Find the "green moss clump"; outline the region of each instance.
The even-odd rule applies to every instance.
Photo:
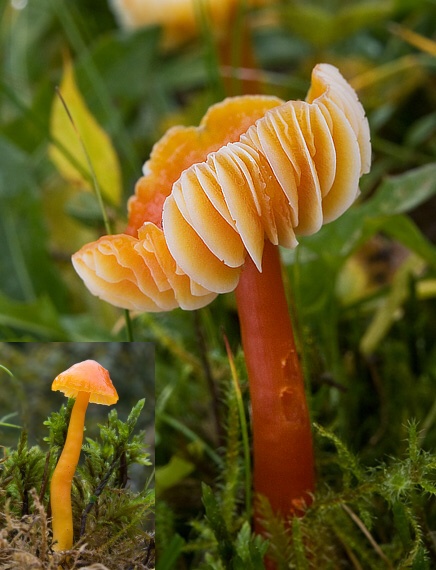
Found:
[[[106,424],[99,425],[100,433],[96,439],[87,437],[83,447],[83,459],[74,477],[72,496],[75,545],[68,555],[51,552],[49,480],[64,442],[72,401],[62,407],[60,412],[54,412],[45,423],[49,432],[45,440],[49,447],[48,452],[37,446],[29,447],[26,432],[21,433],[16,450],[6,449],[0,467],[0,566],[6,568],[57,568],[60,563],[66,568],[78,568],[99,563],[99,567],[116,568],[149,569],[154,567],[154,494],[151,477],[145,478],[145,468],[151,465],[145,442],[145,432],[133,433],[145,400],[140,400],[133,408],[125,422],[119,419],[116,410],[109,412]]]

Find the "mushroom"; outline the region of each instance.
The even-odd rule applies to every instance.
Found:
[[[93,293],[123,308],[152,311],[169,310],[176,306],[191,310],[208,304],[216,294],[235,290],[249,380],[252,409],[255,490],[268,498],[274,510],[285,516],[297,513],[310,502],[315,483],[310,422],[303,381],[282,281],[278,246],[296,248],[298,235],[309,235],[342,214],[359,195],[359,177],[370,169],[371,152],[368,122],[355,92],[334,66],[319,63],[312,72],[312,83],[306,101],[281,101],[274,98],[245,96],[226,100],[210,110],[197,129],[180,128],[169,132],[155,147],[129,205],[130,212],[129,235],[104,237],[84,247],[73,256],[74,267]]]
[[[195,0],[110,0],[115,14],[124,27],[132,29],[155,25],[162,25],[164,32],[164,43],[171,47],[196,36],[199,32],[198,11],[201,7],[200,2],[197,7]],[[215,31],[226,32],[231,26],[240,0],[202,0],[203,7],[210,15]],[[266,0],[249,0],[246,5],[253,6],[258,6],[266,3]]]
[[[261,7],[275,2],[275,0],[110,0],[110,4],[118,21],[124,28],[132,30],[150,26],[159,26],[162,30],[162,44],[165,49],[174,49],[204,34],[204,27],[207,26],[207,35],[213,36],[219,62],[223,75],[227,75],[224,82],[228,94],[235,94],[233,89],[238,88],[237,94],[259,92],[259,75],[254,71],[257,67],[251,39],[252,18],[243,17],[249,9]],[[238,57],[235,62],[235,45],[236,41],[238,45]],[[235,73],[239,75],[238,83],[234,82]]]
[[[73,544],[73,522],[71,500],[71,490],[73,477],[78,463],[82,445],[86,410],[89,402],[106,405],[112,405],[118,401],[118,395],[113,385],[107,370],[94,360],[85,360],[74,365],[58,375],[53,382],[51,390],[63,392],[68,398],[75,398],[75,402],[72,410],[65,444],[52,476],[50,487],[50,501],[52,513],[53,545],[53,551],[69,550]]]
[[[193,37],[198,34],[198,24],[196,15],[195,4],[190,0],[112,0],[111,4],[122,25],[128,28],[137,28],[154,25],[162,25],[165,33],[165,44],[170,45],[175,45]],[[207,3],[213,19],[220,29],[223,24],[227,24],[229,14],[236,0],[224,1],[214,1]]]
[[[144,176],[137,182],[134,195],[129,200],[129,222],[125,234],[104,236],[92,243],[86,245],[73,255],[72,261],[75,268],[93,294],[116,306],[138,312],[153,311],[167,311],[179,307],[190,310],[208,305],[218,294],[206,289],[185,273],[181,269],[170,254],[162,228],[162,211],[164,203],[182,172],[193,164],[201,164],[208,156],[228,142],[237,141],[248,128],[268,110],[283,103],[279,98],[267,96],[246,96],[226,99],[211,107],[202,120],[199,127],[173,127],[154,145],[150,158],[143,166]]]

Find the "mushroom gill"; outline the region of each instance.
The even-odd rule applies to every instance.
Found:
[[[247,254],[261,271],[264,240],[292,249],[297,243],[296,235],[307,235],[318,231],[322,224],[334,220],[352,204],[359,192],[358,182],[361,175],[369,170],[370,154],[369,128],[364,112],[355,92],[334,66],[319,63],[312,72],[312,82],[306,101],[283,102],[277,98],[251,96],[230,98],[211,108],[198,128],[174,128],[157,144],[144,168],[144,177],[138,182],[135,196],[130,201],[129,235],[106,236],[84,247],[73,256],[74,267],[92,293],[117,306],[138,311],[163,311],[179,306],[188,310],[205,306],[219,293],[233,291],[237,285]]]

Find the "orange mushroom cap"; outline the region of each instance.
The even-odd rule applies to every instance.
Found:
[[[265,238],[277,245],[293,248],[298,244],[296,236],[312,234],[342,214],[359,195],[359,176],[369,171],[371,156],[369,128],[365,114],[355,92],[334,66],[319,63],[312,72],[312,83],[306,101],[284,101],[270,97],[250,96],[231,98],[210,108],[199,127],[174,127],[155,146],[129,205],[129,236],[106,236],[84,247],[73,256],[73,265],[92,293],[119,307],[141,311],[170,310],[177,306],[187,309],[203,307],[219,293],[232,291],[237,286],[246,255],[250,255],[260,272]]]
[[[273,96],[250,95],[246,96],[228,98],[210,107],[197,127],[176,126],[169,129],[165,135],[154,145],[150,157],[143,166],[144,175],[137,182],[134,195],[130,197],[128,203],[129,219],[126,233],[136,237],[139,229],[147,220],[162,228],[162,210],[165,199],[171,194],[173,184],[177,181],[184,170],[194,164],[204,162],[210,153],[218,150],[225,144],[238,141],[242,134],[271,108],[282,104],[283,100]]]
[[[90,393],[89,402],[106,405],[111,405],[117,402],[119,398],[116,390],[112,383],[109,373],[106,369],[97,362],[93,360],[85,360],[74,365],[58,375],[52,383],[52,391],[62,391],[68,398],[76,398],[79,391],[80,392]]]

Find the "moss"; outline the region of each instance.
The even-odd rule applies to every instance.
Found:
[[[110,411],[106,422],[100,426],[100,435],[95,439],[87,438],[83,448],[83,461],[79,467],[73,482],[73,505],[75,533],[75,546],[68,554],[51,552],[50,508],[49,503],[49,480],[59,451],[63,444],[71,403],[61,408],[60,412],[54,412],[45,423],[49,433],[45,439],[50,449],[43,449],[38,446],[29,447],[26,432],[21,433],[16,449],[5,449],[5,456],[0,466],[0,564],[2,568],[30,568],[57,569],[60,563],[64,568],[118,568],[147,569],[154,568],[154,491],[148,479],[148,484],[136,490],[132,477],[134,467],[150,468],[151,464],[146,448],[144,432],[133,433],[144,403],[141,399],[133,408],[125,423],[119,419],[115,410]]]

